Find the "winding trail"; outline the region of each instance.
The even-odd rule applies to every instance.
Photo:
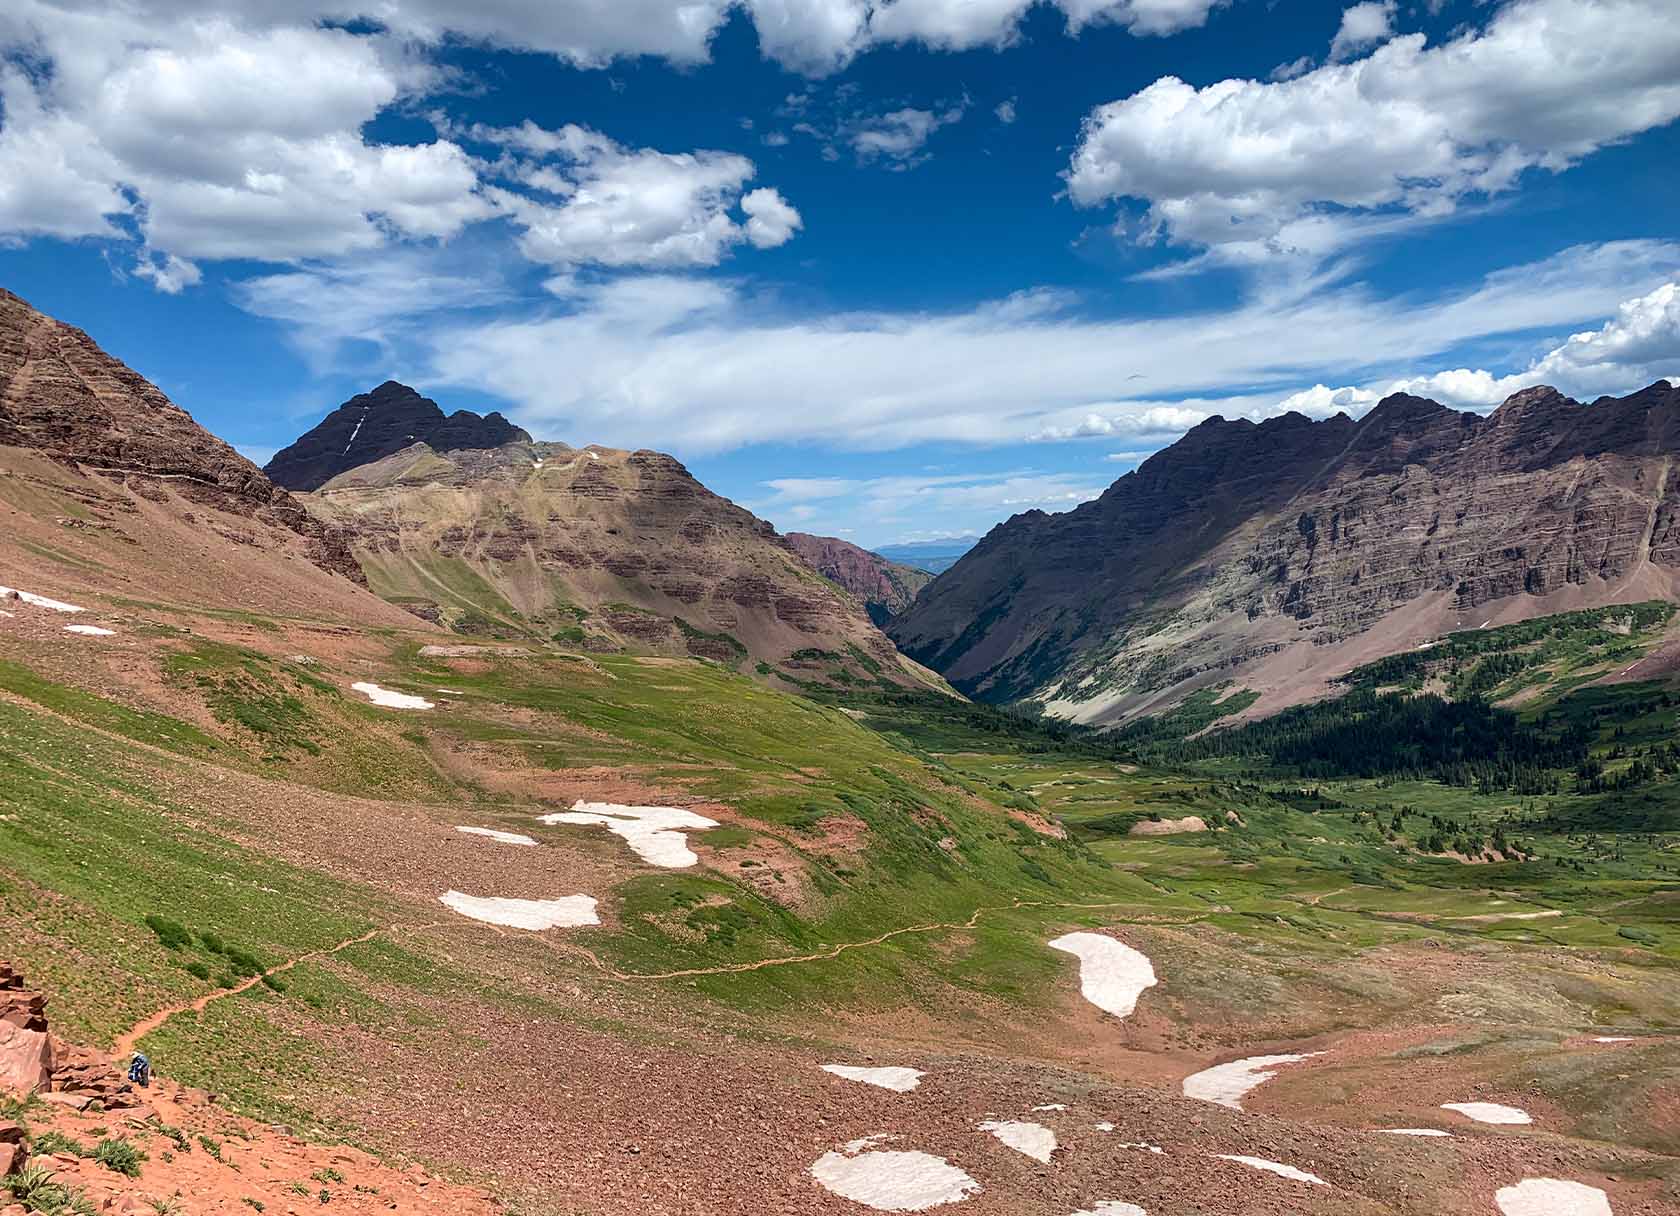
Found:
[[[297,956],[244,980],[232,987],[208,993],[192,1001],[160,1009],[136,1024],[118,1038],[113,1049],[113,1059],[123,1063],[141,1039],[157,1030],[175,1015],[188,1012],[202,1012],[213,1002],[245,992],[268,977],[288,971],[302,963],[337,953],[352,946],[368,942],[381,933],[381,929],[375,928],[360,936],[348,939],[331,946]]]
[[[805,964],[831,960],[849,951],[879,945],[900,936],[973,929],[986,914],[1038,907],[1096,910],[1136,906],[1134,901],[1091,904],[1015,900],[1006,905],[989,905],[978,907],[966,921],[929,923],[898,928],[868,939],[842,943],[811,954],[776,957],[747,962],[653,973],[621,972],[604,963],[592,951],[572,946],[567,951],[588,959],[596,968],[613,979],[621,981],[663,980],[746,973],[773,967]],[[1134,924],[1186,925],[1196,923],[1207,918],[1197,916],[1187,919],[1147,918],[1122,922]]]

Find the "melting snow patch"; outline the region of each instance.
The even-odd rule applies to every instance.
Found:
[[[988,1121],[979,1124],[979,1130],[989,1132],[1004,1145],[1041,1162],[1048,1163],[1057,1147],[1057,1138],[1051,1129],[1035,1122],[1007,1121]]]
[[[1623,1036],[1595,1036],[1592,1041],[1605,1044],[1631,1042],[1635,1040],[1631,1037]]]
[[[1095,1130],[1106,1133],[1115,1131],[1115,1123],[1104,1121],[1094,1125]]]
[[[1157,1155],[1164,1155],[1164,1148],[1147,1142],[1120,1142],[1117,1147],[1125,1149],[1135,1149],[1148,1152]]]
[[[1125,1017],[1134,1012],[1137,999],[1144,990],[1158,982],[1150,960],[1139,951],[1105,935],[1088,932],[1074,932],[1048,942],[1050,948],[1073,954],[1080,959],[1081,993],[1089,1002],[1118,1017]]]
[[[1451,1138],[1451,1133],[1438,1129],[1416,1128],[1396,1128],[1392,1129],[1379,1129],[1385,1134],[1416,1137]]]
[[[1033,1112],[1046,1112],[1065,1111],[1069,1108],[1064,1104],[1054,1103],[1036,1106],[1032,1108]]]
[[[388,690],[370,682],[356,682],[351,685],[352,690],[364,694],[373,703],[382,707],[402,709],[427,710],[435,708],[434,703],[419,697]]]
[[[1234,1155],[1216,1154],[1219,1159],[1241,1163],[1255,1169],[1270,1172],[1285,1178],[1317,1185],[1328,1185],[1324,1180],[1316,1175],[1291,1166],[1245,1155]]]
[[[676,829],[697,830],[719,826],[718,822],[690,811],[676,808],[639,807],[578,801],[570,811],[540,816],[539,821],[545,824],[599,825],[620,836],[644,860],[654,865],[669,868],[686,868],[696,864],[699,858],[689,849],[684,832]]]
[[[870,1149],[870,1145],[884,1138],[877,1136],[849,1143],[843,1152],[827,1152],[810,1167],[810,1174],[829,1192],[878,1210],[898,1212],[921,1211],[966,1199],[982,1189],[970,1175],[939,1157],[920,1152]]]
[[[1110,1200],[1097,1203],[1093,1209],[1082,1209],[1071,1216],[1149,1216],[1145,1208],[1131,1203]]]
[[[489,838],[503,844],[523,846],[536,846],[539,842],[530,836],[474,826],[457,826],[456,830],[461,833]]]
[[[924,1075],[922,1071],[906,1067],[866,1067],[829,1064],[821,1066],[824,1071],[841,1078],[864,1083],[901,1093],[908,1092],[915,1089]]]
[[[1544,1178],[1532,1178],[1500,1189],[1494,1198],[1503,1216],[1612,1216],[1612,1209],[1604,1191],[1577,1182]]]
[[[1277,1075],[1276,1068],[1324,1054],[1320,1052],[1258,1056],[1229,1062],[1192,1075],[1183,1081],[1182,1092],[1187,1097],[1211,1102],[1236,1110],[1242,1110],[1241,1099],[1249,1092]]]
[[[116,631],[110,629],[92,625],[77,624],[64,627],[64,631],[87,636],[104,637],[115,636]]]
[[[0,599],[16,598],[23,603],[63,613],[80,613],[86,610],[81,607],[5,586],[0,586]]]
[[[1511,1125],[1525,1125],[1533,1123],[1531,1117],[1521,1109],[1500,1104],[1483,1102],[1441,1104],[1443,1109],[1452,1110],[1478,1122],[1490,1124]]]
[[[528,900],[471,896],[452,890],[439,897],[440,902],[465,916],[482,922],[535,931],[595,925],[601,923],[595,911],[598,902],[592,897],[577,895],[551,900]]]

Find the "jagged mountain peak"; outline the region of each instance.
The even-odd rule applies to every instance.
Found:
[[[264,470],[277,483],[293,490],[315,490],[345,471],[383,459],[419,442],[438,452],[497,448],[510,443],[530,443],[533,437],[497,412],[481,415],[462,408],[446,415],[438,403],[399,381],[387,380],[368,392],[354,396],[329,413],[322,421],[292,444],[278,452]]]

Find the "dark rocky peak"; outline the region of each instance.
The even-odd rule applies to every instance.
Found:
[[[1431,399],[1397,392],[1386,397],[1352,426],[1350,441],[1327,476],[1334,480],[1367,475],[1400,473],[1408,464],[1422,464],[1456,450],[1473,437],[1485,421],[1478,415],[1453,410]]]
[[[437,403],[400,382],[386,381],[370,392],[356,395],[331,412],[314,428],[274,456],[265,469],[271,479],[291,490],[315,490],[340,473],[384,458],[419,442],[439,452],[498,448],[512,442],[531,443],[531,436],[496,412],[483,417],[465,409],[446,416]]]

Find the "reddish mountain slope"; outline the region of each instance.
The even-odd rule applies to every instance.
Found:
[[[908,608],[922,589],[932,581],[933,576],[924,571],[890,561],[880,555],[840,539],[793,532],[782,537],[789,548],[815,570],[850,593],[864,604],[872,621],[879,626]]]

